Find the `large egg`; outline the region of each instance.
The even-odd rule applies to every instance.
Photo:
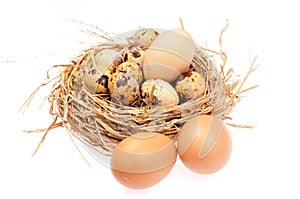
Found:
[[[227,129],[223,123],[223,121],[214,116],[208,115],[201,115],[192,118],[184,124],[182,129],[177,138],[177,147],[180,158],[186,167],[195,172],[201,174],[210,174],[218,171],[224,167],[228,161],[230,157],[232,149],[231,137]]]
[[[173,167],[176,161],[177,153],[175,145],[173,140],[166,136],[162,134],[156,133],[137,133],[133,135],[128,137],[119,143],[113,151],[111,159],[111,169],[114,176],[121,184],[129,188],[136,189],[142,189],[150,187],[156,184],[166,177]]]
[[[189,33],[184,30],[178,29],[173,29],[175,30],[170,30],[163,33],[154,40],[150,47],[146,52],[144,60],[143,67],[144,76],[146,80],[151,79],[161,79],[170,82],[174,81],[178,76],[187,71],[193,59],[195,51],[195,45],[193,40]]]

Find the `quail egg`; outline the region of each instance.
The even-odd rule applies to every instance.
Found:
[[[174,106],[178,105],[179,101],[179,99],[178,95],[176,91],[172,86],[172,85],[165,81],[160,79],[151,79],[144,82],[141,87],[141,95],[143,99],[144,99],[146,103],[154,105],[159,105],[163,106],[167,105]]]
[[[182,101],[186,101],[192,98],[197,95],[202,95],[205,91],[206,87],[205,86],[205,81],[202,75],[199,73],[195,71],[188,71],[180,76],[176,84],[175,88]]]
[[[91,55],[87,56],[85,60],[83,60],[82,64],[84,68],[84,70],[82,74],[82,78],[85,85],[93,92],[97,92],[98,80],[101,76],[108,65],[111,64],[118,52],[110,49],[106,49],[99,52],[99,53],[94,56]]]
[[[96,93],[99,94],[108,94],[108,84],[109,80],[113,73],[112,72],[110,69],[110,66],[107,66],[105,70],[103,72],[101,76],[96,81]]]
[[[95,65],[98,65],[107,66],[112,63],[112,62],[114,59],[119,53],[117,51],[110,49],[105,49],[96,54],[95,59]]]
[[[143,75],[142,70],[138,64],[134,62],[124,62],[118,66],[116,70],[116,72],[118,72],[122,71],[126,73],[130,74],[136,79],[139,84],[141,84],[143,80]]]
[[[111,98],[113,102],[119,103],[123,105],[130,105],[134,103],[138,98],[140,94],[139,85],[139,84],[135,78],[130,74],[123,72],[115,72],[117,73],[113,73],[108,83],[109,93]]]
[[[149,47],[152,43],[159,35],[159,34],[156,30],[148,28],[144,28],[137,30],[134,35],[133,38],[134,43],[144,46],[147,48],[149,48]]]
[[[131,45],[127,47],[122,51],[121,50],[121,55],[116,57],[115,62],[114,60],[115,65],[118,65],[122,63],[123,62],[133,62],[139,65],[140,66],[142,66],[144,59],[146,50],[143,46],[137,45]],[[122,60],[119,59],[121,58]]]

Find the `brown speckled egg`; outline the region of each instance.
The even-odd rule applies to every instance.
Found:
[[[163,106],[167,105],[174,106],[178,105],[179,101],[179,98],[177,93],[173,87],[172,86],[172,85],[165,81],[160,79],[151,79],[146,81],[142,84],[141,91],[141,95],[145,102],[149,104],[155,105],[159,105]]]
[[[137,30],[134,35],[133,38],[134,43],[144,46],[148,48],[152,43],[159,35],[159,34],[156,30],[148,28],[144,28]]]
[[[143,80],[143,75],[141,67],[136,63],[134,62],[124,62],[118,66],[116,70],[116,72],[118,72],[122,71],[126,73],[130,74],[136,79],[139,84],[141,84]]]
[[[120,57],[116,57],[115,63],[129,62],[133,62],[139,65],[140,66],[142,66],[144,59],[146,50],[143,46],[137,45],[132,45],[130,46],[125,48],[121,53],[122,62],[120,59]]]
[[[130,105],[134,103],[138,98],[140,94],[139,88],[139,84],[135,78],[131,75],[123,72],[117,72],[113,74],[112,74],[111,78],[110,78],[108,83],[109,93],[113,102],[119,103],[123,105]]]
[[[202,75],[199,73],[195,71],[188,71],[179,77],[178,82],[177,80],[175,88],[182,101],[184,101],[188,100],[192,98],[196,95],[202,95],[205,91],[206,87],[205,86],[205,81]]]

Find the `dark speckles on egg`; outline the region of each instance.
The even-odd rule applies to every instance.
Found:
[[[113,62],[114,65],[117,66],[124,62],[123,58],[121,58],[123,57],[119,55],[117,56],[116,56]]]
[[[140,57],[141,55],[137,50],[133,50],[132,53],[132,55],[136,58]]]
[[[133,40],[135,44],[141,45],[146,47],[149,48],[149,47],[152,43],[159,35],[159,34],[156,30],[148,28],[144,28],[136,31],[133,37]]]
[[[127,62],[128,60],[128,53],[125,53],[124,56],[124,62]]]
[[[93,69],[90,71],[92,75],[95,75],[97,72],[97,70],[95,69]]]
[[[185,77],[190,77],[194,74],[190,71],[187,72],[182,75]]]
[[[112,79],[109,83],[108,88],[109,86],[109,93],[111,97],[111,98],[114,102],[119,103],[123,105],[129,105],[133,103],[138,98],[140,94],[139,89],[139,85],[135,78],[134,78],[129,74],[120,71],[113,74],[114,75],[110,78]]]

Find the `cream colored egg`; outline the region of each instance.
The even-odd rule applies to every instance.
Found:
[[[146,80],[151,79],[161,79],[171,83],[173,81],[183,73],[187,71],[193,59],[195,51],[195,45],[193,40],[189,33],[183,30],[176,29],[174,30],[170,30],[163,33],[158,37],[154,41],[150,47],[147,51],[144,59],[143,68],[144,76]]]
[[[204,93],[206,88],[205,85],[205,81],[201,74],[195,71],[189,71],[187,72],[180,76],[181,77],[177,80],[175,88],[180,98],[183,102],[187,100],[191,99],[195,96],[199,96],[200,97]]]
[[[157,79],[155,80],[153,79],[145,81],[142,85],[141,90],[141,95],[144,100],[147,104],[158,105],[164,106],[168,105],[170,106],[174,106],[178,105],[179,102],[179,98],[177,93],[171,84],[163,80]]]
[[[147,48],[149,48],[149,47],[152,43],[159,35],[159,34],[156,30],[148,28],[142,28],[135,32],[134,37],[133,35],[133,40],[135,44],[141,45]]]

